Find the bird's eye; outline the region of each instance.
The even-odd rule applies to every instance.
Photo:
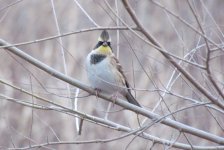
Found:
[[[100,46],[104,43],[101,41],[99,41],[98,44]]]
[[[109,42],[107,42],[108,46],[111,46],[111,43]]]

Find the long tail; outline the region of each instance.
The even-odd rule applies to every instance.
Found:
[[[128,102],[140,107],[142,106],[137,102],[137,101],[132,95],[129,91],[128,93],[127,91],[126,98],[128,101]]]

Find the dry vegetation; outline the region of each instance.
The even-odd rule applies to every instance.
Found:
[[[224,149],[224,90],[224,71],[223,26],[224,22],[223,13],[224,1],[219,0],[165,1],[156,1],[130,0],[124,8],[126,0],[120,1],[89,0],[83,1],[65,0],[0,0],[0,39],[16,45],[19,49],[58,71],[75,79],[75,82],[65,82],[53,72],[48,73],[26,61],[26,58],[18,56],[12,47],[4,47],[4,42],[0,40],[0,126],[0,149],[64,149],[90,149],[94,150],[105,149],[126,149],[130,150],[143,149],[161,150],[166,149]],[[108,102],[95,96],[89,96],[88,92],[94,91],[87,87],[88,83],[85,72],[85,57],[95,45],[98,37],[102,29],[108,29],[112,39],[112,45],[114,52],[118,57],[133,88],[133,93],[144,108],[137,108],[117,99],[119,106],[113,106],[108,114],[108,120],[104,119],[107,109]],[[78,135],[75,117],[77,113],[83,120],[81,135]],[[78,111],[72,111],[74,99],[78,101]],[[99,97],[109,98],[111,96],[100,94]],[[121,110],[123,106],[130,110]],[[139,129],[135,134],[130,132]],[[138,113],[138,120],[134,112]],[[36,96],[45,98],[45,101]],[[77,92],[77,87],[82,88]],[[161,116],[152,116],[156,114]]]

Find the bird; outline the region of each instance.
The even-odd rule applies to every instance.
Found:
[[[114,94],[117,95],[119,94],[124,98],[130,103],[135,105],[139,107],[141,107],[141,106],[133,96],[131,93],[130,86],[125,75],[124,74],[122,67],[112,51],[111,43],[111,39],[107,30],[103,30],[98,39],[98,41],[96,45],[91,52],[87,55],[86,62],[86,68],[87,76],[92,87],[96,90],[113,96]]]

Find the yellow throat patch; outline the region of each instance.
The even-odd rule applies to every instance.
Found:
[[[97,52],[101,54],[107,55],[112,53],[112,48],[111,50],[110,46],[104,46],[102,45],[96,49]]]

